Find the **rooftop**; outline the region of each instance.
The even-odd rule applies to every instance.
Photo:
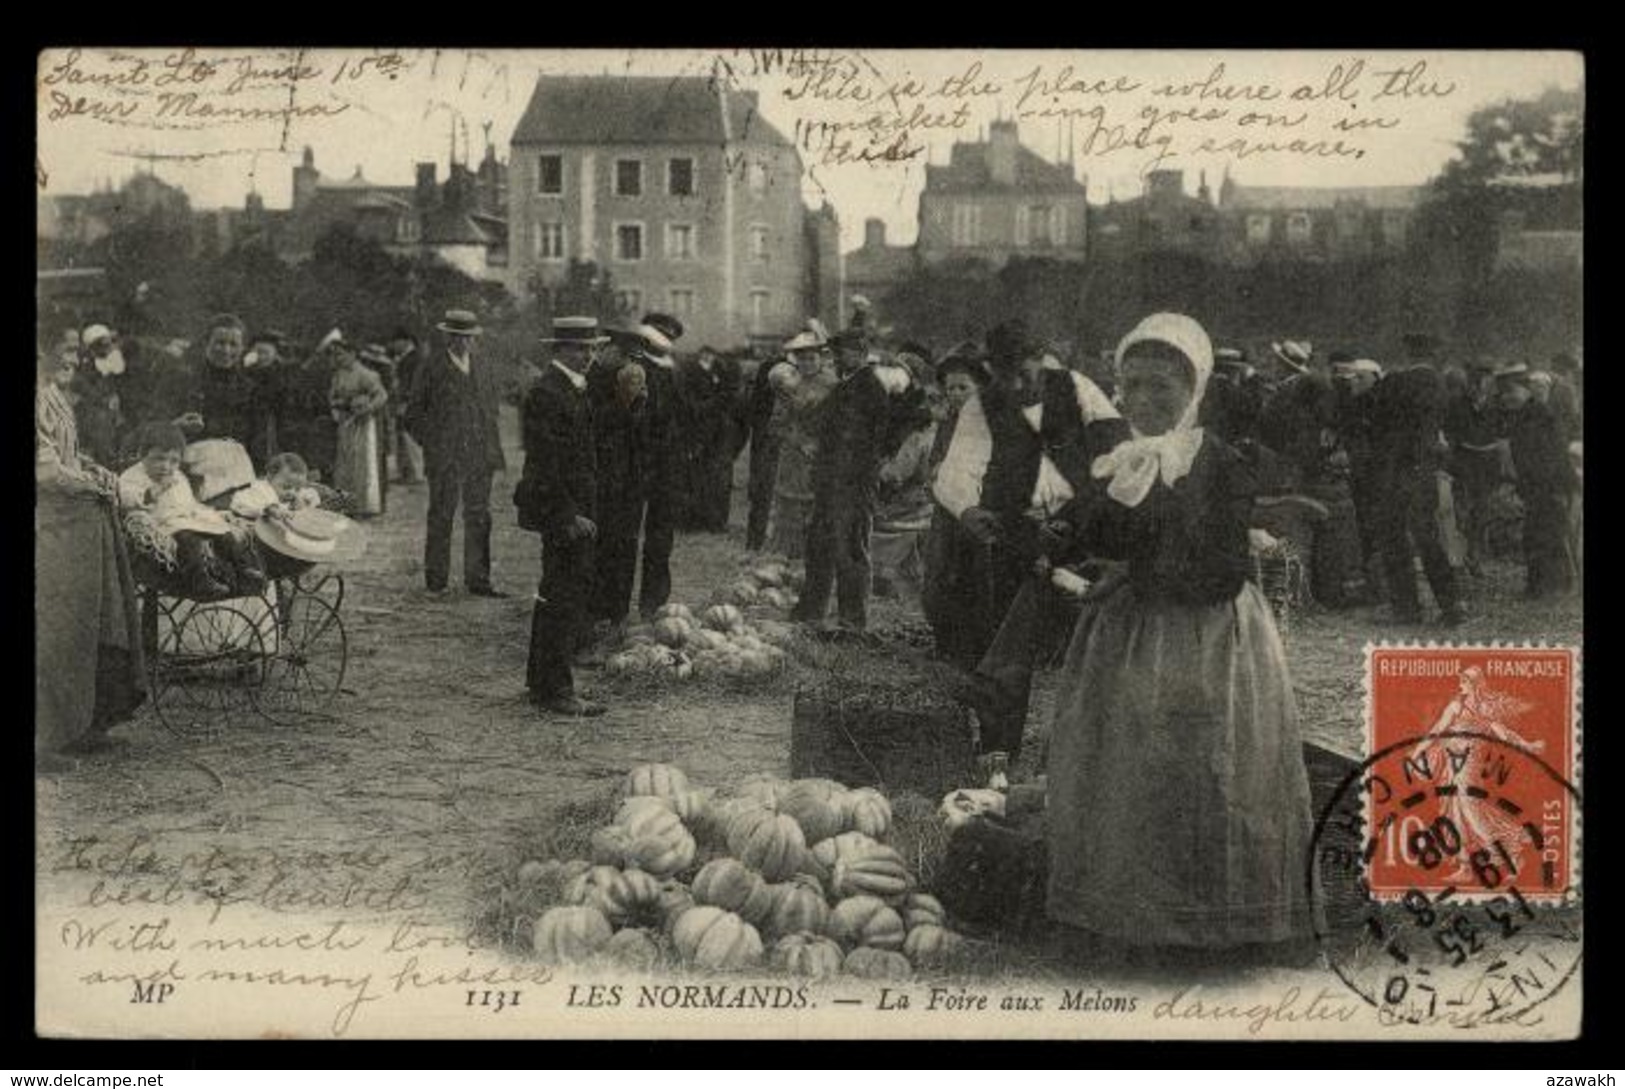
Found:
[[[926,167],[926,188],[928,192],[960,193],[994,191],[1007,188],[994,182],[988,162],[990,143],[956,143],[951,148],[949,164]],[[1025,146],[1017,145],[1015,159],[1015,182],[1010,190],[1040,193],[1085,193],[1085,187],[1075,178],[1068,166],[1050,163]]]
[[[591,76],[541,76],[511,140],[516,144],[676,144],[740,142],[794,146],[758,113],[755,92],[722,91],[707,77]]]
[[[1230,184],[1221,191],[1222,207],[1271,211],[1302,211],[1334,208],[1340,204],[1350,203],[1361,204],[1373,210],[1412,210],[1420,204],[1425,191],[1423,186],[1313,187],[1257,186]]]

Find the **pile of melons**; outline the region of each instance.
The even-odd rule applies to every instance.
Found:
[[[694,677],[762,677],[777,674],[784,668],[786,657],[781,645],[790,635],[788,627],[779,623],[750,624],[738,606],[726,604],[712,605],[697,615],[685,605],[672,603],[659,609],[651,623],[628,628],[625,647],[606,658],[605,669],[610,676],[639,675],[684,680]]]
[[[803,572],[783,561],[771,560],[756,560],[746,564],[735,579],[715,592],[713,598],[716,602],[766,612],[788,612],[795,604],[804,580]]]
[[[622,802],[611,823],[592,834],[590,860],[524,862],[516,875],[520,895],[542,905],[531,928],[534,953],[548,963],[610,965],[640,971],[675,969],[772,973],[813,979],[842,975],[878,980],[908,980],[916,970],[948,966],[965,944],[948,926],[941,903],[919,889],[901,854],[885,844],[893,819],[887,798],[871,788],[850,789],[829,779],[758,780],[727,800],[691,786],[685,774],[675,766],[655,764],[636,767],[627,775]]]

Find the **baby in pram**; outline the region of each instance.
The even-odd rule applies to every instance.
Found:
[[[137,436],[141,459],[119,476],[119,498],[126,511],[126,528],[132,539],[145,543],[163,566],[177,571],[184,594],[204,599],[258,594],[267,582],[256,548],[246,531],[198,500],[186,475],[181,470],[186,444],[184,434],[173,423],[157,422],[144,425]]]

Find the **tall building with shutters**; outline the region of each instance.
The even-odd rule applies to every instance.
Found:
[[[1086,255],[1088,241],[1087,190],[1070,165],[1051,163],[1020,143],[1015,121],[998,121],[990,124],[987,141],[953,144],[948,164],[926,166],[926,180],[919,207],[918,257],[926,265],[961,259],[979,259],[997,267],[1013,256],[1045,256],[1079,261]]]
[[[522,301],[562,286],[573,258],[608,271],[620,311],[633,318],[650,309],[674,313],[687,325],[684,348],[708,343],[720,349],[786,337],[818,309],[816,240],[829,232],[809,230],[809,211],[802,200],[802,163],[794,145],[758,113],[756,93],[729,90],[704,77],[541,76],[512,138],[509,165],[509,288]]]

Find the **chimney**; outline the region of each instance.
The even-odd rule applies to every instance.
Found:
[[[416,179],[414,200],[418,208],[423,209],[433,208],[437,201],[436,163],[432,162],[418,162],[416,166]]]
[[[319,175],[315,167],[312,148],[308,145],[304,148],[301,165],[293,169],[293,192],[292,199],[293,209],[297,211],[307,206],[314,196]]]
[[[1147,180],[1147,196],[1156,199],[1168,199],[1177,198],[1183,195],[1183,172],[1179,170],[1154,170],[1149,173]]]
[[[871,217],[865,220],[864,249],[876,249],[883,248],[886,244],[886,228],[883,220]]]
[[[1199,172],[1199,184],[1197,196],[1203,203],[1212,204],[1211,192],[1207,183],[1205,168]]]
[[[1019,148],[1016,122],[999,120],[992,123],[989,128],[988,165],[992,182],[996,185],[1014,186],[1016,178],[1016,161]]]

